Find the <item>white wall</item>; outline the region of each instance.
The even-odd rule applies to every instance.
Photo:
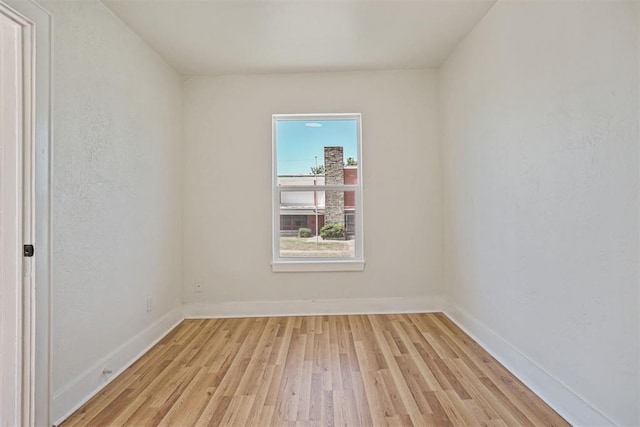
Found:
[[[261,301],[305,301],[322,299],[415,298],[441,294],[441,180],[439,144],[436,123],[436,91],[434,70],[405,71],[229,76],[191,79],[185,82],[184,107],[185,179],[184,204],[184,254],[183,297],[186,302],[213,303],[238,302],[240,311],[249,307],[241,303]],[[362,113],[363,137],[365,256],[367,264],[364,272],[336,273],[272,273],[271,268],[271,115],[277,113],[327,113],[331,112]],[[194,293],[194,282],[203,283],[204,294]],[[393,300],[386,299],[388,308],[394,310]]]
[[[499,2],[448,59],[439,73],[445,204],[445,288],[455,307],[504,339],[526,358],[618,425],[639,425],[638,330],[638,184],[638,4],[613,2]]]
[[[107,357],[180,304],[181,262],[181,95],[181,78],[163,60],[97,1],[43,1],[42,5],[52,13],[54,25],[53,81],[54,95],[53,111],[54,137],[52,165],[53,223],[53,372],[54,420],[78,402],[76,396],[87,397],[80,384],[90,388],[107,380],[100,372],[110,362]],[[146,312],[146,296],[154,297],[154,311]]]

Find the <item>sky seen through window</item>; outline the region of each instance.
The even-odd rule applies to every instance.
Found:
[[[276,122],[277,172],[278,176],[287,175],[307,175],[312,174],[311,167],[316,166],[316,155],[318,167],[324,164],[324,147],[343,146],[344,161],[350,157],[357,160],[358,122],[352,119],[345,120],[280,120]]]

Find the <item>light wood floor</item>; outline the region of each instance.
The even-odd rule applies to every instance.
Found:
[[[398,425],[431,426],[472,425],[495,426],[569,425],[442,314],[295,317],[185,320],[137,362],[63,423],[64,427],[85,425],[176,426],[214,425],[239,426],[326,426],[337,425],[360,426]]]

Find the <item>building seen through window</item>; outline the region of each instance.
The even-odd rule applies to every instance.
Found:
[[[334,119],[312,120],[295,117],[274,120],[275,181],[274,200],[278,229],[274,234],[275,259],[317,258],[322,259],[355,259],[362,254],[358,243],[358,218],[361,213],[357,204],[360,195],[359,164],[359,117],[338,117]]]

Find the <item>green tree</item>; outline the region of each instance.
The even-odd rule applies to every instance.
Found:
[[[320,175],[324,174],[325,170],[323,165],[320,165],[316,167],[311,167],[311,174],[314,175]]]
[[[327,240],[332,239],[345,239],[345,230],[343,224],[326,224],[321,228],[320,233],[320,237]]]
[[[357,165],[357,161],[353,158],[352,157],[348,157],[346,161],[346,166],[355,166]]]

